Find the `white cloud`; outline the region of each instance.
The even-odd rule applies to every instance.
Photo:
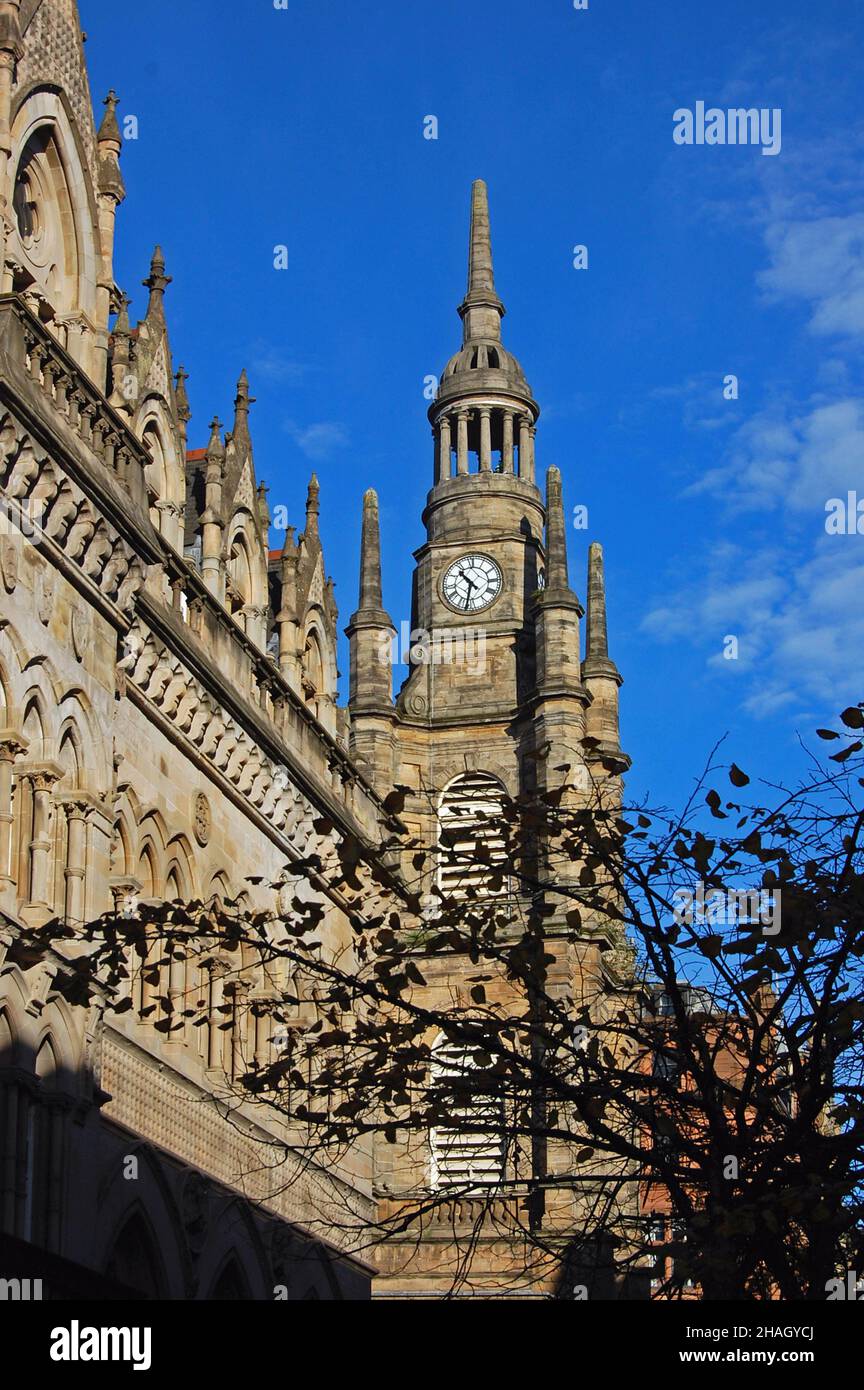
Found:
[[[348,432],[341,423],[333,421],[324,421],[301,427],[292,421],[286,421],[285,428],[302,452],[309,458],[315,460],[323,460],[348,444],[349,440]]]
[[[864,483],[864,402],[857,398],[848,397],[826,402],[816,396],[810,406],[795,414],[788,405],[776,405],[756,413],[733,433],[725,460],[686,487],[685,495],[709,494],[721,498],[729,511],[763,510],[770,513],[782,508],[824,519],[825,505],[829,498],[840,496]]]
[[[864,213],[852,213],[844,216],[824,216],[805,221],[771,220],[765,228],[765,240],[772,264],[757,275],[757,282],[771,302],[789,299],[803,300],[811,308],[810,331],[818,335],[841,335],[855,337],[864,334]]]
[[[821,537],[808,561],[802,563],[784,547],[748,547],[738,543],[720,545],[705,555],[698,573],[672,597],[646,615],[641,628],[659,641],[685,641],[708,649],[707,666],[717,678],[740,677],[743,710],[761,719],[783,711],[802,719],[815,707],[823,717],[864,696],[864,536]],[[730,634],[738,638],[738,660],[729,660],[723,656],[723,641]]]

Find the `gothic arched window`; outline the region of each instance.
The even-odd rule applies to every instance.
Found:
[[[252,603],[253,589],[252,569],[247,538],[243,531],[238,531],[230,545],[227,572],[226,597],[229,610],[234,616],[240,616],[243,609]]]
[[[151,421],[144,428],[142,442],[149,452],[152,461],[146,465],[145,471],[150,507],[150,519],[157,530],[162,530],[162,514],[157,504],[168,500],[168,475],[166,457],[158,427]]]
[[[55,317],[76,307],[79,292],[80,252],[74,207],[69,183],[53,125],[49,123],[40,127],[28,139],[18,162],[13,191],[13,208],[23,264],[17,274],[15,288],[26,290],[34,284],[43,296],[46,316]]]
[[[159,1299],[165,1297],[165,1280],[155,1242],[140,1214],[136,1214],[127,1221],[115,1242],[107,1264],[106,1272],[108,1277],[137,1292],[144,1298]]]

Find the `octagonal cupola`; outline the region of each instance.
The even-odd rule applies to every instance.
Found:
[[[463,323],[463,346],[446,364],[429,415],[436,443],[436,487],[454,477],[478,473],[497,473],[534,482],[534,430],[539,410],[518,360],[501,343],[501,321],[506,311],[494,283],[487,190],[485,182],[477,179],[472,186],[472,199],[467,292],[458,310]]]

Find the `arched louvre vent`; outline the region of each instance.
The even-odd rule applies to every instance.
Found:
[[[458,1187],[464,1190],[498,1184],[504,1176],[505,1156],[504,1112],[503,1098],[486,1092],[482,1071],[464,1044],[449,1042],[442,1037],[434,1048],[431,1069],[431,1086],[440,1096],[442,1107],[452,1122],[431,1130],[431,1176],[433,1189]]]
[[[509,883],[501,868],[506,866],[506,851],[502,819],[504,789],[499,781],[488,773],[472,772],[457,777],[442,793],[439,809],[439,854],[438,885],[445,897],[470,899],[489,896],[502,897],[509,893]]]

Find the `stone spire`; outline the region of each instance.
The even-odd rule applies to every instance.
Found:
[[[526,482],[534,483],[534,427],[540,413],[518,360],[501,342],[501,323],[505,310],[495,288],[487,191],[484,180],[476,180],[472,186],[467,291],[458,311],[464,327],[461,349],[450,358],[440,375],[437,393],[428,413],[435,440],[435,483],[448,483],[455,455],[456,475],[495,472],[505,476],[519,475]]]
[[[359,611],[365,611],[370,609],[381,610],[383,606],[381,568],[380,536],[378,498],[374,490],[370,489],[364,494],[361,542],[361,562],[359,604]]]
[[[104,143],[116,144],[119,150],[122,146],[122,137],[116,115],[116,111],[119,99],[115,91],[111,88],[103,103],[106,109],[98,131],[97,140],[100,145]]]
[[[484,180],[477,180],[473,183],[469,243],[468,286],[466,296],[458,310],[463,321],[464,344],[477,339],[492,339],[500,342],[500,325],[505,309],[495,289],[487,189]]]
[[[316,474],[313,473],[309,482],[307,494],[306,513],[305,536],[307,540],[312,537],[317,537],[319,533],[318,522],[320,511],[320,486]]]
[[[150,296],[146,317],[164,316],[164,291],[172,281],[172,277],[165,275],[165,262],[161,247],[157,246],[154,251],[151,263],[149,276],[142,282],[145,288],[149,288]]]
[[[261,526],[263,535],[266,537],[269,530],[271,520],[268,499],[268,494],[269,490],[266,483],[262,482],[258,485],[257,494],[257,509],[259,522]]]
[[[175,375],[175,397],[178,416],[183,426],[187,425],[192,416],[185,384],[190,377],[181,364]]]
[[[255,403],[255,399],[250,395],[247,371],[243,369],[237,385],[237,393],[235,397],[235,414],[232,435],[235,444],[247,450],[251,449],[251,439],[249,429],[249,414],[250,406]]]
[[[618,689],[623,682],[615,663],[609,658],[608,647],[604,566],[602,546],[597,542],[589,546],[586,653],[582,668],[584,684],[591,698],[586,714],[586,735],[595,742],[588,760],[605,760],[611,770],[622,770],[629,765],[629,759],[620,750]]]
[[[191,411],[185,384],[188,379],[188,374],[181,365],[174,376],[174,399],[184,457],[186,452],[188,440],[188,427],[192,412]]]
[[[224,462],[226,452],[222,437],[222,423],[216,415],[211,423],[211,433],[206,451],[207,463]]]
[[[595,660],[608,660],[608,645],[604,567],[602,546],[595,542],[589,546],[586,648],[586,663]]]
[[[569,585],[564,511],[560,470],[553,466],[547,472],[546,527],[546,585],[538,594],[535,603],[535,627],[537,643],[537,669],[538,689],[541,694],[567,695],[585,701],[587,697],[581,681],[580,644],[580,621],[584,611],[576,595]]]
[[[99,192],[113,200],[115,206],[125,199],[125,187],[119,164],[122,148],[122,137],[116,114],[118,99],[116,92],[112,89],[108,94],[104,102],[106,110],[97,135],[99,163],[98,172]]]
[[[371,724],[353,724],[355,744],[359,753],[386,779],[388,764],[385,746],[394,712],[392,698],[392,671],[390,646],[395,630],[391,619],[383,608],[378,500],[375,491],[370,489],[364,494],[361,543],[359,605],[346,630],[350,645],[350,681],[349,704],[352,714],[371,715]]]
[[[211,424],[211,434],[206,451],[205,494],[205,510],[202,516],[202,578],[210,590],[221,600],[224,596],[224,578],[221,566],[221,555],[223,535],[222,512],[223,491],[226,451],[222,436],[222,422],[215,416]]]
[[[564,516],[561,476],[559,469],[553,466],[547,470],[546,545],[546,589],[548,593],[559,591],[569,591],[569,584],[565,523]]]

